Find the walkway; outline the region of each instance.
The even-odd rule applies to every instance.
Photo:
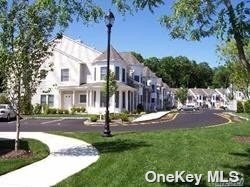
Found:
[[[98,160],[98,151],[94,147],[87,143],[83,141],[77,139],[71,138],[55,135],[39,132],[21,132],[20,137],[23,138],[27,138],[36,139],[44,143],[49,147],[50,151],[50,155],[46,158],[42,160],[14,171],[1,176],[0,177],[0,187],[45,187],[52,186],[56,184],[66,178],[78,172],[87,167]],[[0,138],[5,138],[12,139],[16,136],[14,132],[0,132]]]
[[[158,119],[162,117],[168,113],[169,113],[169,111],[165,112],[167,111],[160,111],[162,112],[157,112],[153,113],[145,114],[140,117],[139,117],[134,120],[133,121],[133,122],[137,122],[146,121]]]

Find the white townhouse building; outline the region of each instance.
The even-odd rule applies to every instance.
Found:
[[[107,68],[107,51],[101,53],[101,52],[67,36],[63,36],[63,38],[56,44],[51,57],[42,67],[44,69],[48,68],[49,64],[53,63],[53,71],[50,71],[45,79],[41,83],[37,89],[36,93],[32,99],[32,104],[47,104],[52,108],[67,109],[69,110],[73,107],[85,107],[87,112],[97,114],[105,112],[105,93],[103,89]],[[170,94],[169,87],[149,69],[142,64],[130,53],[124,52],[119,54],[111,45],[110,54],[110,70],[115,73],[115,77],[117,82],[118,88],[117,92],[110,98],[110,112],[118,113],[124,111],[124,110],[131,111],[135,110],[138,104],[142,104],[145,110],[149,111],[165,109],[164,100],[169,100]]]

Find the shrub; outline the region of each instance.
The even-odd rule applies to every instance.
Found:
[[[71,114],[75,114],[75,113],[77,110],[77,108],[73,107],[71,109]]]
[[[57,109],[53,108],[49,108],[48,110],[48,114],[56,114],[57,113]]]
[[[120,119],[120,115],[116,113],[110,113],[109,116],[110,121],[111,120],[115,120]],[[105,117],[105,116],[104,115],[104,117]]]
[[[244,112],[244,108],[242,103],[243,102],[239,101],[237,103],[237,113],[243,113]]]
[[[36,114],[41,114],[42,107],[41,104],[36,104],[33,108],[33,113]]]
[[[96,122],[98,120],[98,116],[96,115],[92,115],[90,118],[91,123],[92,122]]]
[[[10,104],[10,102],[8,98],[4,95],[0,95],[0,104]]]
[[[137,107],[137,113],[140,114],[142,112],[144,112],[144,108],[142,104],[138,104]]]
[[[122,114],[123,113],[128,114],[131,113],[127,110],[123,110]]]
[[[23,114],[28,115],[32,114],[33,110],[33,107],[31,103],[31,97],[30,99],[28,95],[25,95],[21,97],[20,104],[20,112]]]
[[[79,112],[77,113],[81,112],[81,108],[77,107],[79,108],[76,108],[76,112]]]
[[[246,113],[250,113],[250,100],[247,100],[244,104],[245,111]]]
[[[64,112],[64,110],[62,109],[58,109],[57,112],[59,114],[63,114]]]
[[[119,116],[122,121],[125,122],[129,121],[129,118],[127,113],[120,113],[120,116]]]
[[[49,115],[49,106],[46,104],[45,103],[42,107],[43,113],[47,115],[48,113]]]
[[[136,111],[138,110],[134,110],[133,109],[132,114],[136,115],[134,114],[138,114],[140,113]]]
[[[80,112],[84,113],[86,110],[84,107],[81,107],[80,110]]]
[[[63,109],[64,114],[69,114],[69,110],[65,109],[64,111]]]

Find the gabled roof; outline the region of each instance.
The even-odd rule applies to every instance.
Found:
[[[227,89],[219,88],[221,89],[215,89],[215,92],[216,90],[219,94],[226,95],[227,93]]]
[[[122,58],[130,65],[141,65],[142,67],[142,65],[132,53],[128,52],[121,52],[119,53]]]
[[[206,95],[206,93],[202,90],[204,89],[198,88],[194,88],[189,90],[191,91],[191,92],[196,95]]]
[[[95,58],[101,54],[101,52],[82,43],[64,35],[63,35],[62,39],[59,40],[56,45],[54,49],[56,51],[77,61],[81,63],[87,63],[92,62]]]
[[[122,57],[120,55],[114,48],[111,44],[110,49],[110,61],[124,61]],[[94,60],[94,62],[101,61],[107,61],[107,50],[106,50]]]
[[[208,89],[210,88],[206,89],[203,89],[203,90],[206,94],[206,95],[210,96],[214,94],[218,94],[217,93],[214,89]]]
[[[150,75],[150,69],[146,66],[144,66],[143,71],[143,76],[145,77],[149,77]]]

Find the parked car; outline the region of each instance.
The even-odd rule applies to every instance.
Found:
[[[222,109],[225,110],[229,109],[228,108],[228,106],[227,105],[223,105],[219,107]]]
[[[199,107],[192,103],[187,103],[187,104],[182,106],[179,110],[184,111],[195,111],[199,110]]]
[[[7,119],[5,120],[9,121],[13,118],[16,118],[16,114],[12,106],[8,104],[0,104],[0,119]]]

